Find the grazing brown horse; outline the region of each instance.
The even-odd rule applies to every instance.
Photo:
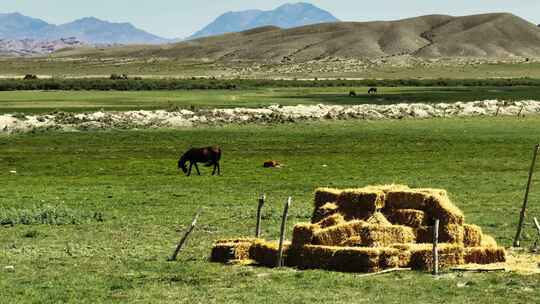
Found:
[[[191,176],[191,172],[193,165],[196,168],[198,175],[201,175],[198,167],[196,163],[205,163],[206,167],[214,166],[212,175],[216,174],[221,175],[219,162],[221,158],[221,149],[215,145],[211,147],[199,148],[193,148],[189,150],[179,159],[178,164],[178,168],[182,170],[187,176]],[[191,163],[189,164],[189,170],[187,166],[187,162]]]

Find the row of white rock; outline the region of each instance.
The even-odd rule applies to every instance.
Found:
[[[328,105],[270,106],[266,108],[244,108],[201,110],[196,112],[185,110],[170,112],[161,110],[157,111],[99,112],[75,114],[53,114],[21,116],[8,114],[0,115],[0,132],[8,133],[29,131],[37,128],[72,129],[137,128],[185,127],[210,124],[243,123],[247,122],[260,123],[307,120],[346,119],[364,119],[368,120],[420,118],[454,117],[495,116],[512,116],[536,114],[540,113],[540,101],[501,102],[496,100],[484,100],[486,101],[427,104],[410,104],[376,105],[371,104],[350,106]]]

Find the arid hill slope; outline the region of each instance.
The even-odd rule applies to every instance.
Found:
[[[99,50],[76,51],[78,55],[128,56],[133,57],[163,57],[185,59],[220,61],[251,60],[263,62],[304,61],[328,57],[341,57],[368,58],[407,54],[420,57],[540,57],[540,28],[533,24],[512,14],[500,13],[457,17],[442,15],[431,15],[389,22],[351,22],[329,23],[306,26],[290,29],[282,29],[275,27],[263,27],[239,33],[228,34],[168,45],[149,47],[128,47]],[[68,52],[58,54],[62,56],[73,54]]]

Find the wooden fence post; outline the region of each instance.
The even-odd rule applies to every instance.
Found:
[[[522,113],[524,109],[525,106],[523,105],[521,105],[521,107],[518,113],[518,116],[516,117],[521,118],[522,117]]]
[[[200,210],[195,216],[191,224],[179,242],[175,250],[171,256],[168,260],[169,261],[174,261],[176,260],[179,253],[186,242],[189,236],[194,229],[197,223],[200,214]]]
[[[525,218],[528,201],[528,198],[532,182],[533,175],[536,163],[537,156],[539,152],[540,148],[540,144],[537,144],[534,149],[533,159],[529,173],[529,176],[525,192],[525,196],[522,208],[520,214],[520,218],[516,235],[513,244],[514,247],[520,247],[520,240],[523,226]]]
[[[438,247],[439,229],[439,225],[440,221],[437,219],[435,222],[433,233],[433,275],[438,275],[439,273],[439,262]]]
[[[257,215],[256,224],[256,232],[255,234],[256,238],[260,238],[261,232],[261,225],[262,213],[262,209],[265,203],[265,196],[264,194],[259,198],[258,203]]]
[[[280,234],[277,263],[276,262],[277,267],[283,267],[283,246],[285,235],[286,225],[288,213],[292,200],[292,199],[293,198],[289,197],[285,206],[283,214],[282,219]]]

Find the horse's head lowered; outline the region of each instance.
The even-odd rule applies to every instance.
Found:
[[[188,169],[185,158],[183,157],[179,160],[178,164],[178,168],[182,170],[186,175],[188,173]]]

